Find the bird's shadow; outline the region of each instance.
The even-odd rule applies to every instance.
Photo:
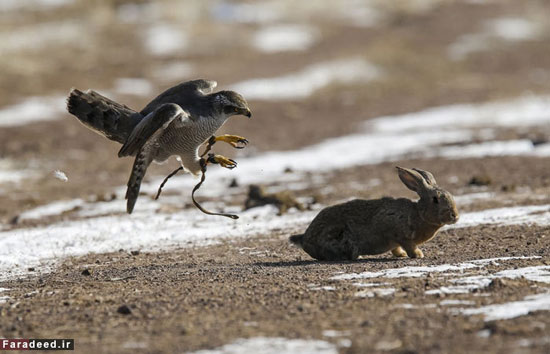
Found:
[[[370,258],[360,259],[352,261],[331,261],[309,260],[284,261],[268,262],[258,262],[252,263],[253,266],[270,267],[277,267],[275,268],[284,267],[292,267],[313,265],[317,264],[322,265],[349,265],[356,264],[379,263],[386,263],[398,261],[398,259],[389,257],[391,258]]]

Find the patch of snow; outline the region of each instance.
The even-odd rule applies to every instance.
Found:
[[[378,297],[389,296],[394,294],[395,293],[395,289],[391,288],[379,288],[377,289],[367,290],[363,290],[356,293],[355,294],[356,297],[367,298]]]
[[[540,155],[542,150],[542,146],[535,147],[531,141],[526,139],[520,140],[498,141],[492,141],[475,144],[462,145],[454,146],[438,147],[434,150],[430,152],[426,152],[421,155],[424,157],[439,157],[451,159],[478,158],[492,156],[505,156],[528,155]]]
[[[24,100],[19,103],[9,106],[0,108],[0,127],[20,126],[35,122],[52,120],[57,119],[65,112],[66,105],[65,103],[66,97],[52,96],[50,97],[31,97]]]
[[[215,349],[203,350],[193,352],[193,354],[255,354],[259,353],[266,354],[277,354],[281,353],[290,354],[337,354],[338,350],[335,345],[325,341],[317,340],[293,339],[274,337],[255,337],[247,339],[239,339],[231,343]]]
[[[153,3],[124,3],[118,6],[116,11],[117,13],[117,17],[121,22],[126,23],[141,23],[148,22],[150,23],[161,20],[161,15],[162,9],[160,4],[152,2]]]
[[[493,279],[502,278],[506,278],[513,279],[522,277],[530,281],[535,281],[545,283],[550,283],[550,266],[534,266],[530,267],[527,267],[505,270],[493,274],[464,277],[449,280],[457,285],[445,286],[435,289],[429,290],[424,293],[427,295],[452,294],[462,294],[469,293],[475,290],[486,288],[491,283]]]
[[[322,333],[323,336],[333,338],[346,336],[350,336],[352,333],[351,331],[347,330],[343,331],[333,330],[324,330]]]
[[[420,305],[408,304],[404,303],[406,304],[398,304],[394,305],[395,308],[412,309],[419,309],[424,308],[422,309],[432,308],[436,308],[437,306],[437,304],[426,304]]]
[[[476,129],[485,127],[510,128],[526,127],[550,124],[550,96],[526,96],[515,99],[481,104],[459,104],[430,108],[417,112],[391,116],[386,116],[367,121],[364,126],[378,132],[394,133],[401,132],[436,130],[445,130],[463,128]]]
[[[493,200],[497,197],[496,193],[490,192],[479,192],[477,193],[473,193],[455,196],[454,197],[455,202],[460,206],[461,205],[467,205],[482,200]]]
[[[55,178],[63,182],[67,182],[68,180],[68,178],[64,172],[59,170],[55,170],[53,173],[54,178]]]
[[[489,338],[491,336],[492,332],[490,329],[484,329],[477,332],[476,331],[476,336],[482,338]]]
[[[253,79],[236,83],[230,88],[240,93],[249,100],[297,100],[305,98],[311,95],[316,91],[333,83],[366,82],[377,78],[381,75],[379,69],[365,60],[361,59],[344,59],[334,61],[314,64],[307,67],[298,72],[274,78]]]
[[[390,285],[391,284],[386,282],[380,283],[368,283],[360,282],[356,282],[351,285],[358,287],[367,287],[367,288],[383,286],[388,285]]]
[[[7,159],[0,159],[0,184],[6,184],[10,183],[17,184],[26,179],[37,177],[39,174],[36,170],[32,169],[27,166],[23,168],[18,166],[15,160]]]
[[[72,221],[65,221],[42,227],[0,232],[0,278],[23,274],[28,267],[40,267],[47,266],[68,256],[78,256],[90,253],[112,252],[121,249],[139,249],[145,251],[154,251],[178,246],[203,245],[213,244],[225,239],[232,239],[269,233],[275,230],[300,228],[304,228],[317,212],[288,213],[283,217],[276,217],[278,210],[273,205],[253,209],[240,213],[241,218],[237,221],[226,218],[208,216],[193,208],[170,214],[153,213],[149,210],[137,210],[130,216],[124,214]],[[44,206],[42,210],[35,210],[30,215],[23,213],[23,218],[36,217],[58,213],[55,208],[65,210],[70,206],[79,206],[79,201],[73,204],[63,203]],[[116,201],[123,210],[123,201]],[[239,212],[228,208],[227,212]]]
[[[72,199],[74,200],[59,201],[48,204],[41,206],[35,208],[24,212],[19,215],[19,220],[39,219],[43,217],[54,216],[59,215],[67,211],[69,211],[84,204],[84,200],[80,199]]]
[[[475,305],[475,302],[466,300],[459,300],[447,299],[449,300],[444,300],[440,302],[440,305],[445,306],[464,305]]]
[[[448,54],[451,59],[456,60],[461,60],[468,56],[470,53],[489,50],[499,44],[497,40],[504,41],[522,41],[535,39],[541,32],[540,27],[536,22],[523,18],[500,18],[491,20],[484,23],[483,28],[479,32],[466,34],[461,36],[452,44],[448,47]]]
[[[2,0],[0,3],[0,10],[5,11],[9,11],[27,9],[40,10],[44,10],[51,9],[68,5],[74,3],[75,0]]]
[[[539,311],[550,311],[550,293],[541,293],[543,294],[532,295],[525,297],[524,300],[511,302],[500,304],[495,304],[473,309],[472,308],[456,310],[458,312],[466,316],[475,315],[484,315],[485,321],[493,321],[510,319],[526,315],[532,312]]]
[[[158,79],[164,81],[180,81],[184,78],[188,78],[192,76],[194,72],[194,66],[190,63],[178,61],[179,62],[165,63],[160,66],[156,67],[153,71],[153,76]]]
[[[5,171],[0,170],[0,184],[7,183],[18,183],[26,179],[32,178],[37,176],[37,173],[33,171],[29,170],[18,170],[14,171],[4,170]]]
[[[310,26],[302,25],[275,25],[262,28],[254,35],[252,42],[253,46],[260,51],[269,53],[287,51],[302,51],[308,49],[315,43],[318,36],[317,31]]]
[[[528,267],[512,269],[504,270],[499,272],[495,274],[495,277],[504,278],[516,279],[517,278],[524,278],[528,280],[550,284],[550,266],[531,266],[533,267]]]
[[[177,54],[186,48],[188,44],[188,39],[186,34],[181,30],[171,25],[165,24],[160,25],[154,25],[148,28],[145,34],[145,46],[148,51],[154,55],[161,56]]]
[[[318,290],[331,291],[335,291],[336,289],[335,287],[331,286],[313,286],[308,288],[311,290],[318,291]]]
[[[0,296],[0,304],[7,302],[10,298],[9,296]]]
[[[455,60],[461,60],[467,57],[469,54],[485,50],[490,44],[490,36],[484,33],[473,33],[471,34],[466,34],[461,36],[453,43],[448,47],[447,52],[450,59]]]
[[[430,273],[462,272],[467,269],[480,268],[490,264],[497,264],[499,262],[515,260],[532,259],[541,258],[537,256],[522,257],[502,257],[487,259],[474,260],[456,264],[445,264],[430,266],[409,266],[397,268],[392,268],[386,269],[376,272],[348,273],[340,274],[334,276],[329,279],[334,280],[348,280],[359,279],[382,278],[411,278],[422,277]]]
[[[70,45],[85,45],[90,34],[84,30],[82,24],[74,21],[55,21],[57,22],[43,23],[24,27],[20,27],[15,31],[0,32],[0,54],[6,55],[13,52],[38,50],[46,48],[48,49]]]
[[[221,22],[232,23],[267,23],[274,22],[280,19],[283,15],[279,3],[275,1],[256,1],[252,3],[239,3],[224,1],[218,3],[210,8],[211,16],[215,19]]]
[[[382,11],[374,6],[374,4],[360,0],[346,0],[341,6],[337,6],[334,10],[338,12],[338,17],[346,21],[347,24],[351,23],[353,25],[359,27],[375,27],[384,19],[385,15]]]
[[[539,34],[539,29],[536,23],[524,18],[512,18],[499,18],[494,20],[490,20],[486,25],[489,31],[499,38],[510,41],[520,41],[533,39]]]
[[[471,227],[479,225],[486,225],[490,224],[507,225],[529,224],[544,225],[550,225],[550,205],[530,205],[526,206],[518,206],[490,209],[462,214],[458,222],[453,225],[447,225],[442,229],[449,229]]]
[[[153,91],[153,85],[148,80],[137,78],[120,78],[115,80],[114,87],[114,91],[118,94],[126,95],[149,96]]]
[[[528,339],[524,338],[517,341],[517,346],[522,347],[528,347],[541,346],[550,344],[550,336],[545,337],[533,339]]]

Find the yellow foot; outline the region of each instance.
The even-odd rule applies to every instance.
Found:
[[[394,256],[397,257],[406,257],[407,255],[407,254],[403,248],[399,247],[397,247],[391,251]]]
[[[424,254],[423,253],[419,248],[415,248],[412,254],[408,256],[411,258],[424,258]]]
[[[235,148],[240,149],[244,148],[248,143],[248,140],[245,138],[240,136],[232,135],[225,134],[225,135],[215,137],[215,141],[222,141],[227,143],[231,145]]]
[[[236,167],[237,166],[237,162],[233,160],[220,155],[210,153],[209,155],[208,153],[207,163],[218,164],[223,167],[225,168],[232,169]]]

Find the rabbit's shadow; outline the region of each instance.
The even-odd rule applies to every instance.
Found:
[[[292,267],[313,265],[317,264],[322,265],[350,265],[355,264],[378,263],[387,263],[399,261],[399,259],[390,257],[386,258],[370,258],[360,259],[352,261],[331,261],[309,260],[284,261],[268,262],[256,262],[252,264],[253,266],[268,267]]]

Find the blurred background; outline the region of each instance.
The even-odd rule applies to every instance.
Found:
[[[119,146],[86,129],[65,112],[65,98],[71,88],[92,89],[138,110],[160,92],[179,82],[196,78],[216,79],[219,89],[234,89],[248,98],[254,119],[234,118],[223,128],[224,132],[246,136],[252,144],[240,154],[252,155],[271,150],[292,150],[318,143],[325,139],[354,133],[362,122],[376,117],[406,113],[443,105],[504,100],[526,95],[542,95],[550,93],[550,2],[542,0],[424,0],[396,1],[374,0],[259,1],[191,0],[130,1],[126,0],[1,0],[0,8],[0,219],[7,223],[20,211],[52,200],[102,194],[125,183],[132,161],[115,157]],[[502,133],[506,138],[523,137],[545,142],[547,130],[540,128]],[[175,167],[173,163],[151,168],[148,175],[161,176]],[[50,175],[56,169],[65,171],[71,183],[61,183]],[[220,147],[221,152],[235,157],[234,151]]]

